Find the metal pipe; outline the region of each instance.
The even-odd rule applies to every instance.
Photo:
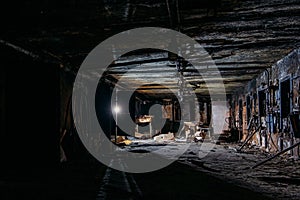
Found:
[[[249,136],[242,145],[238,150],[237,148],[237,151],[241,151],[242,149],[254,135],[261,127],[261,125],[257,127],[251,134],[250,136],[249,134]]]
[[[285,149],[271,157],[267,159],[262,161],[251,167],[253,169],[273,159],[286,152],[298,146],[299,144],[300,146],[300,142],[297,142],[297,143]]]

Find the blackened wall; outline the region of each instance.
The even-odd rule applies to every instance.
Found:
[[[1,124],[5,124],[5,128],[1,128],[1,159],[1,163],[6,169],[20,171],[27,169],[47,168],[56,166],[59,160],[59,91],[58,66],[55,64],[50,64],[23,54],[9,47],[0,46],[2,64],[1,69],[4,73],[5,82],[1,86],[1,90],[5,92],[3,100],[1,102],[1,111],[4,110],[4,114],[1,114]]]

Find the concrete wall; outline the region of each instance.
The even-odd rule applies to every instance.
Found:
[[[300,72],[300,49],[296,49],[291,52],[286,56],[280,60],[275,63],[269,70],[268,68],[269,74],[269,81],[270,85],[275,85],[279,83],[287,77],[290,77],[292,80],[292,86],[290,92],[289,90],[292,99],[291,106],[293,110],[290,112],[299,110],[299,90],[300,76],[299,78]],[[245,99],[247,95],[251,95],[251,100],[253,103],[253,96],[257,91],[259,89],[267,88],[268,80],[268,74],[265,70],[255,79],[249,82],[243,91],[239,91],[235,96],[237,98],[242,99],[245,104]],[[283,148],[290,145],[293,141],[290,141],[291,137],[291,134],[289,130],[281,130],[280,131],[279,126],[274,132],[273,136],[278,149],[279,148]],[[275,97],[275,104],[270,108],[274,111],[280,109],[280,99],[278,98],[279,94],[279,86],[276,91],[277,95],[277,100]],[[253,106],[251,114],[258,113],[258,104],[255,105],[257,106]],[[280,147],[278,140],[281,135],[284,141],[283,147]],[[243,127],[244,139],[247,135],[247,131]],[[254,142],[260,145],[257,138],[253,137]],[[288,129],[289,124],[288,122],[283,126],[287,126]],[[244,113],[243,119],[246,120],[246,116]],[[261,119],[266,121],[266,119]],[[245,127],[245,125],[242,126]]]

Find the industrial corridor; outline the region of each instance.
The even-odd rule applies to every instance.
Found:
[[[74,199],[78,200],[175,199],[300,199],[300,161],[299,157],[300,125],[300,0],[243,1],[239,0],[47,0],[38,1],[8,1],[1,12],[0,51],[1,55],[0,80],[0,200],[24,199],[51,200]]]

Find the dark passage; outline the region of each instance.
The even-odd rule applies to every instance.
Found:
[[[1,26],[0,35],[0,200],[12,200],[23,199],[40,200],[173,199],[282,199],[300,199],[300,48],[300,0],[268,1],[236,0],[35,0],[1,2],[0,22]],[[118,152],[129,152],[140,156],[167,147],[159,156],[172,158],[180,148],[189,143],[189,149],[172,164],[150,173],[132,174],[114,170],[99,162],[96,158],[112,156],[101,149],[104,139],[118,146]],[[126,38],[107,46],[110,60],[108,66],[102,66],[104,52],[91,62],[86,74],[78,73],[82,64],[96,46],[119,33]],[[127,39],[135,31],[147,27],[148,32],[139,40],[134,34],[133,45],[148,43],[145,48],[141,48],[119,55],[122,50],[128,48]],[[94,118],[105,134],[90,128]],[[127,162],[128,166],[135,167],[139,164],[144,167],[145,163]],[[94,82],[98,83],[98,89],[92,90],[89,84]],[[115,152],[113,162],[120,162],[120,155]],[[162,40],[166,33],[176,34]],[[192,40],[179,40],[184,35]],[[156,27],[157,35],[148,27]],[[147,167],[158,164],[150,161]],[[176,47],[172,53],[167,47]],[[201,149],[201,145],[210,147]],[[199,154],[210,154],[203,157]]]

